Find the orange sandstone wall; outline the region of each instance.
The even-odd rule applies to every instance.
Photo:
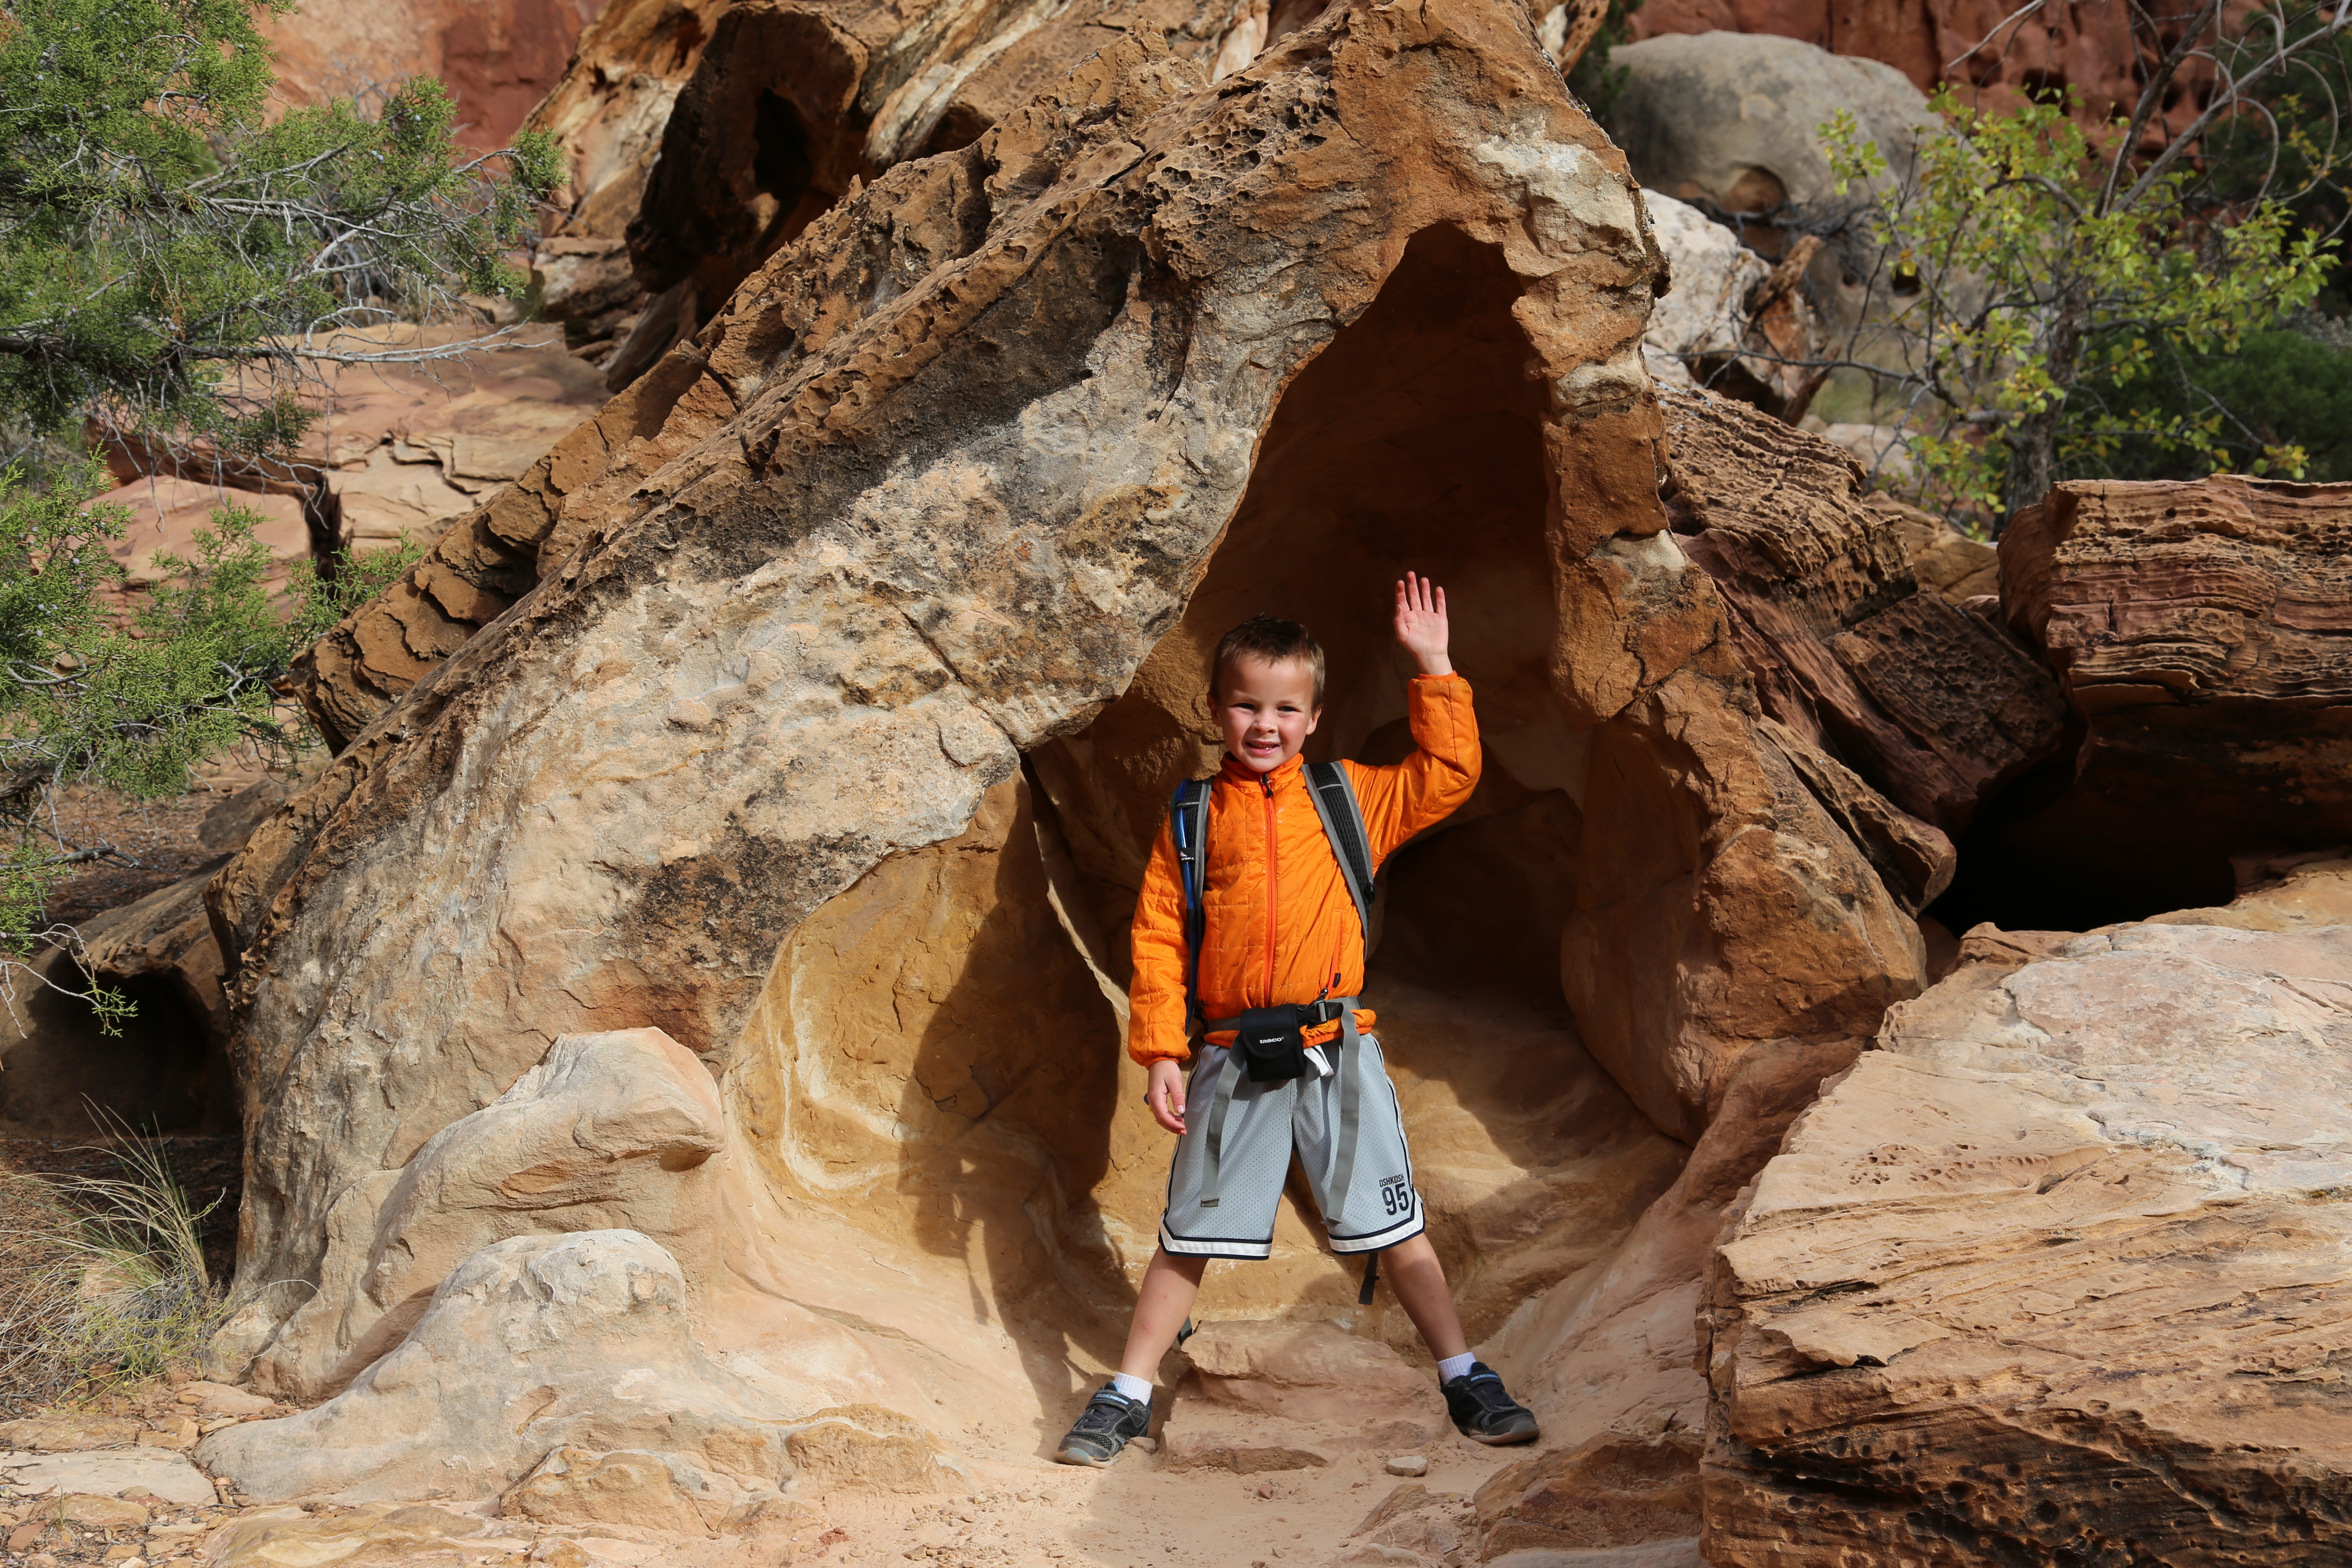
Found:
[[[306,0],[300,8],[269,24],[282,95],[294,103],[312,103],[385,87],[416,75],[436,75],[455,92],[461,109],[462,141],[479,149],[501,146],[562,76],[579,34],[602,8],[603,0]]]

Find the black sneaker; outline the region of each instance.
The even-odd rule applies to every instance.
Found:
[[[1490,1446],[1506,1446],[1532,1442],[1539,1434],[1534,1415],[1509,1396],[1497,1374],[1482,1363],[1474,1362],[1469,1371],[1441,1386],[1456,1429],[1472,1440]]]
[[[1150,1400],[1135,1401],[1120,1394],[1114,1385],[1106,1384],[1092,1398],[1053,1457],[1057,1462],[1102,1468],[1113,1462],[1132,1439],[1143,1436],[1149,1428],[1151,1408]]]

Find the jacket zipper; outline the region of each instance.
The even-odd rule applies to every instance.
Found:
[[[1275,791],[1269,775],[1260,774],[1264,795],[1266,845],[1267,888],[1265,993],[1261,1005],[1273,1006],[1276,973],[1276,936],[1278,881],[1276,850]]]

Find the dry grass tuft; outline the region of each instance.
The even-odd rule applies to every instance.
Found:
[[[121,1176],[0,1174],[0,1410],[17,1415],[32,1407],[95,1397],[162,1375],[173,1364],[193,1359],[224,1312],[223,1296],[208,1276],[202,1237],[202,1223],[213,1205],[195,1207],[177,1180],[162,1142],[126,1138],[117,1150]]]

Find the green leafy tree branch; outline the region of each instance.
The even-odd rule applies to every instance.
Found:
[[[562,173],[552,140],[532,132],[496,153],[460,157],[452,140],[457,105],[436,81],[402,83],[373,113],[348,101],[267,114],[271,79],[257,17],[288,7],[274,0],[11,0],[0,12],[0,419],[26,437],[56,437],[90,421],[110,437],[184,441],[253,459],[290,450],[315,407],[330,365],[428,362],[486,345],[435,343],[382,331],[394,323],[465,316],[464,295],[520,291],[522,279],[504,259]]]
[[[446,361],[499,345],[468,297],[520,292],[523,279],[507,259],[562,171],[555,143],[540,134],[478,156],[456,144],[457,105],[436,81],[411,79],[370,102],[278,106],[261,25],[292,0],[0,0],[0,997],[44,948],[77,948],[79,938],[45,917],[58,882],[93,860],[124,858],[111,845],[75,843],[60,824],[57,791],[86,784],[141,800],[183,792],[203,761],[243,746],[280,757],[302,738],[281,688],[294,655],[411,563],[415,548],[277,574],[250,512],[226,508],[146,594],[128,593],[111,552],[128,516],[92,500],[110,482],[83,455],[94,446],[147,468],[242,483],[316,486],[323,478],[299,449],[339,367]],[[121,999],[92,994],[102,1015],[121,1012]]]
[[[1844,111],[1822,130],[1839,179],[1870,188],[1864,217],[1883,262],[1883,312],[1819,365],[1867,372],[1905,432],[1913,467],[1905,487],[1925,506],[1992,529],[2068,474],[2101,471],[2127,443],[2206,467],[2299,476],[2308,456],[2294,441],[2262,441],[2246,463],[2252,431],[2200,369],[2231,359],[2246,338],[2316,299],[2336,263],[2334,238],[2298,216],[2294,204],[2340,166],[2332,138],[2315,134],[2310,116],[2282,118],[2280,84],[2343,58],[2337,42],[2352,24],[2352,0],[2266,9],[2232,38],[2221,39],[2222,4],[2203,5],[2174,41],[2144,5],[2129,1],[2158,62],[2132,111],[2087,134],[2067,103],[2039,101],[2006,116],[1978,113],[1948,87],[1931,100],[1950,132],[1920,140],[1909,176],[1892,180],[1884,154]],[[2177,131],[2166,131],[2159,106],[2191,64],[2206,72],[2203,105]]]
[[[56,790],[70,784],[98,784],[135,801],[179,795],[199,762],[243,747],[281,762],[303,741],[278,691],[298,653],[404,571],[423,552],[415,542],[347,560],[331,578],[300,561],[279,584],[255,513],[230,507],[196,532],[192,558],[156,557],[163,579],[131,611],[118,606],[123,571],[108,548],[124,534],[130,518],[121,508],[90,501],[110,481],[96,466],[39,489],[26,489],[14,466],[0,471],[0,963],[3,983],[46,948],[79,946],[73,931],[44,919],[56,882],[90,861],[123,858],[110,846],[75,844],[58,825]],[[101,1015],[119,1014],[122,999],[93,992]]]

